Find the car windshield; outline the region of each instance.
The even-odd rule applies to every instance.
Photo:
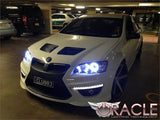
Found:
[[[98,17],[100,18],[83,18],[77,19],[73,21],[60,32],[60,33],[76,35],[92,36],[97,37],[111,37],[115,38],[116,37],[120,37],[122,32],[122,28],[123,20],[120,18],[104,18]]]
[[[71,18],[74,18],[74,16],[70,14],[67,15]]]

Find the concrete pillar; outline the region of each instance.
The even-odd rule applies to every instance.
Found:
[[[38,5],[40,8],[43,14],[45,26],[44,25],[44,30],[41,32],[47,34],[52,34],[52,26],[51,13],[51,6],[45,3],[38,3]]]
[[[160,44],[160,27],[159,25],[158,37],[158,44]]]
[[[96,12],[95,8],[90,8],[89,10],[88,8],[87,15],[91,15],[96,14]]]

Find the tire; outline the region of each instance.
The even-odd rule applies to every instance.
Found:
[[[142,52],[143,43],[142,41],[138,52],[136,57],[138,60],[141,56]]]
[[[124,60],[123,63],[122,61],[118,68],[113,82],[111,96],[111,101],[114,102],[120,101],[121,96],[123,95],[124,89],[126,85],[128,76],[127,74],[128,74],[127,66],[126,65]]]
[[[4,40],[8,40],[12,37],[10,36],[6,36],[5,38],[4,36]]]
[[[17,25],[16,28],[17,32],[16,36],[18,37],[22,36],[20,35],[23,34],[24,30],[24,26],[20,25]]]

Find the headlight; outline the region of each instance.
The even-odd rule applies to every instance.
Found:
[[[26,63],[30,63],[32,59],[31,53],[27,50],[25,53],[25,55],[24,59]]]
[[[88,74],[93,74],[105,72],[107,67],[108,63],[107,61],[101,61],[97,62],[92,62],[80,64],[77,66],[75,68],[72,73],[74,75],[76,74],[79,75],[85,74],[83,75]]]

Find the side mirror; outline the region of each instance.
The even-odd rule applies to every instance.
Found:
[[[141,28],[137,30],[139,31],[136,32],[142,33],[142,29]]]
[[[63,27],[61,28],[65,28],[68,24],[69,23],[64,23]]]
[[[142,33],[142,31],[141,27],[137,24],[138,29],[137,32]]]
[[[140,38],[140,34],[138,33],[132,33],[128,35],[127,38],[128,39],[139,39]]]

